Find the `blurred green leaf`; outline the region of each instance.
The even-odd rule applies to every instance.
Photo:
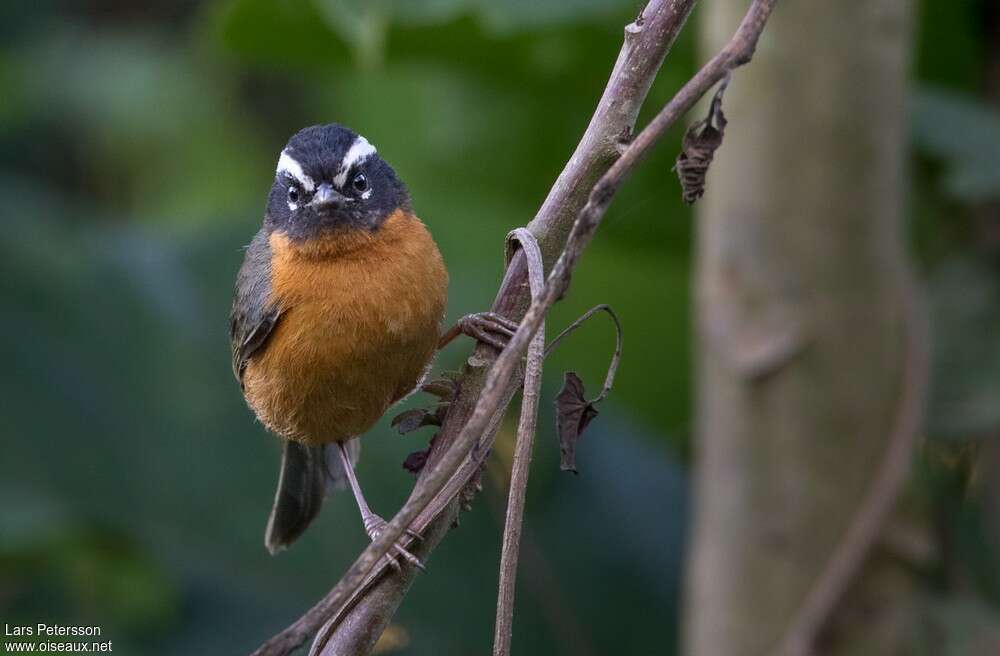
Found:
[[[243,114],[226,112],[236,87],[231,78],[222,81],[217,71],[198,65],[196,52],[181,52],[159,35],[139,30],[128,32],[111,30],[98,34],[60,25],[41,38],[12,53],[11,95],[17,100],[10,120],[0,128],[0,136],[17,141],[17,171],[47,179],[76,176],[75,182],[110,208],[123,215],[189,225],[237,208],[260,207],[260,197],[249,198],[245,190],[268,179],[257,137]],[[67,62],[72,62],[74,75],[66,75]],[[48,144],[61,140],[58,149]]]
[[[947,168],[945,186],[949,193],[966,202],[980,202],[1000,198],[1000,113],[974,98],[938,89],[924,88],[915,96],[913,111],[913,137],[918,148],[944,160]]]
[[[994,264],[971,259],[959,259],[941,267],[930,283],[931,312],[934,338],[934,365],[929,415],[929,429],[933,435],[969,438],[981,437],[997,431],[1000,426],[1000,315],[1000,278]]]
[[[1000,652],[1000,615],[995,608],[972,596],[962,595],[953,598],[941,597],[927,597],[920,611],[920,620],[911,644],[914,656],[986,656]]]
[[[481,12],[484,23],[491,31],[498,33],[509,33],[517,31],[525,31],[617,16],[622,8],[633,9],[637,14],[639,5],[626,0],[562,0],[558,2],[540,2],[536,0],[504,0],[497,2],[481,0],[477,4]]]
[[[223,5],[215,17],[223,44],[235,53],[258,64],[270,67],[288,67],[300,75],[306,76],[319,69],[327,68],[333,62],[344,62],[348,53],[343,41],[339,40],[313,2],[306,0],[288,0],[276,2],[272,0],[233,0]]]
[[[155,561],[125,533],[55,508],[43,499],[26,495],[15,490],[7,499],[18,503],[0,514],[0,578],[3,582],[5,607],[18,609],[18,619],[36,620],[44,618],[50,621],[65,617],[79,617],[102,626],[105,631],[137,634],[159,631],[174,620],[178,603],[177,592]]]
[[[976,92],[981,88],[987,60],[986,33],[984,26],[986,7],[992,0],[977,2],[938,2],[934,0],[924,0],[918,3],[918,11],[916,66],[920,80],[936,85],[944,85],[970,92]]]

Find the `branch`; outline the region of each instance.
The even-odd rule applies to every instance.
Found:
[[[920,426],[929,377],[927,321],[909,275],[904,275],[902,300],[904,340],[903,364],[899,405],[884,457],[873,483],[847,530],[790,623],[777,651],[778,656],[809,656],[815,641],[876,541],[906,480]]]
[[[493,652],[494,656],[508,656],[510,652],[516,579],[525,499],[536,427],[543,361],[545,356],[544,319],[528,347],[521,411],[514,452],[501,555]],[[527,229],[519,228],[511,233],[508,239],[508,253],[513,254],[511,247],[516,239],[520,244],[521,250],[527,259],[530,291],[534,301],[541,292],[544,284],[544,274],[541,254],[535,239]]]
[[[611,390],[621,358],[623,330],[619,318],[613,309],[608,304],[600,304],[591,308],[560,332],[546,347],[544,354],[546,358],[550,355],[564,338],[576,331],[594,315],[600,312],[606,313],[611,319],[615,328],[616,340],[615,349],[610,360],[602,389],[598,396],[590,401],[595,404],[603,400]]]
[[[598,106],[582,138],[529,227],[539,243],[544,259],[551,261],[560,250],[577,215],[586,202],[595,181],[607,170],[618,155],[622,140],[632,134],[638,113],[661,63],[692,10],[695,0],[651,0],[634,23],[625,28],[625,41]],[[378,568],[346,601],[342,591],[348,586],[338,586],[294,624],[270,640],[255,653],[264,656],[283,655],[298,647],[329,617],[314,646],[315,653],[328,641],[344,653],[364,652],[367,639],[348,627],[373,625],[384,628],[395,609],[390,601],[379,603],[369,601],[375,596],[398,603],[410,585],[401,575],[387,575],[384,567]],[[495,350],[479,344],[469,360],[479,366],[466,368],[457,397],[453,400],[414,493],[426,488],[430,472],[436,470],[470,417],[484,388],[486,368],[497,358]],[[410,549],[424,561],[459,513],[454,498],[478,472],[479,462],[470,462],[455,476],[430,513],[423,513],[412,528],[424,534],[424,541]],[[526,260],[519,252],[508,268],[492,308],[496,312],[512,318],[521,318],[529,303]],[[488,452],[499,424],[499,415],[481,437],[482,452]],[[512,376],[504,395],[504,406],[512,398],[520,379]],[[356,563],[354,569],[370,570],[371,556],[363,555],[364,562]],[[446,512],[438,512],[443,501],[447,503]]]
[[[298,647],[329,618],[314,644],[313,653],[358,653],[370,648],[406,592],[412,572],[386,576],[385,564],[375,570],[390,547],[410,528],[426,536],[414,552],[424,560],[456,514],[455,499],[478,472],[491,445],[503,413],[521,379],[517,369],[546,312],[566,289],[571,271],[594,233],[619,185],[670,126],[731,69],[749,62],[760,34],[776,0],[755,0],[730,43],[695,75],[628,146],[624,147],[659,65],[694,5],[694,0],[651,0],[637,20],[626,28],[625,43],[594,116],[579,146],[528,229],[536,236],[544,256],[551,258],[568,238],[539,298],[533,300],[510,343],[488,369],[492,349],[478,345],[459,393],[451,407],[424,470],[408,501],[326,596],[297,621],[256,650],[255,656],[284,656]],[[519,316],[528,301],[525,258],[521,254],[512,261],[492,309],[509,317]]]

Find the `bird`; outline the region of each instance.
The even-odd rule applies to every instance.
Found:
[[[439,249],[425,224],[414,213],[408,189],[368,139],[337,123],[306,127],[292,136],[280,152],[261,227],[247,247],[236,281],[230,319],[233,371],[248,405],[260,422],[283,442],[279,481],[265,531],[265,547],[273,555],[290,546],[310,526],[330,490],[351,487],[368,538],[374,540],[387,524],[368,505],[354,470],[360,454],[360,439],[393,405],[420,388],[428,376],[435,353],[461,333],[502,350],[518,324],[491,311],[466,315],[447,331],[441,330],[447,302],[448,274]],[[398,568],[397,556],[421,569],[424,564],[398,543],[386,557]]]

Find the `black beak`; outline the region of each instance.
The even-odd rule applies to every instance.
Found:
[[[322,183],[316,190],[310,203],[311,206],[318,210],[333,209],[344,206],[350,199],[339,192],[331,185],[327,183]]]

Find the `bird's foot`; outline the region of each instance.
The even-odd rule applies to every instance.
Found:
[[[438,348],[443,347],[460,334],[472,337],[478,341],[488,344],[503,351],[519,324],[493,312],[482,312],[463,316],[442,338]]]
[[[396,555],[423,571],[426,571],[425,567],[422,562],[399,543],[395,543],[386,554],[386,558],[391,566],[398,571],[401,567]],[[386,527],[387,522],[378,515],[372,513],[362,518],[365,530],[370,539],[374,541]],[[412,538],[418,540],[422,539],[422,535],[407,528],[406,534]]]

